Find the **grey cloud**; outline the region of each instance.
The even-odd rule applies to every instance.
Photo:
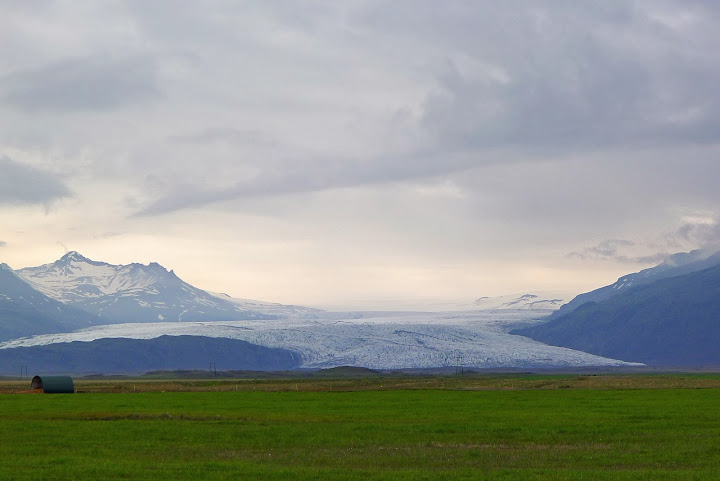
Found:
[[[617,256],[615,259],[616,261],[621,263],[640,264],[658,264],[664,261],[671,254],[667,252],[658,252],[653,254],[638,256]]]
[[[438,88],[428,96],[422,108],[422,127],[446,147],[478,148],[505,145],[558,149],[662,144],[673,141],[696,142],[718,142],[720,121],[716,112],[720,99],[715,83],[720,74],[720,63],[705,55],[719,39],[718,35],[704,30],[676,32],[653,25],[650,20],[655,6],[649,3],[635,9],[612,1],[603,13],[587,8],[569,8],[561,1],[555,7],[542,9],[544,26],[540,27],[534,17],[539,9],[527,8],[509,21],[510,33],[499,32],[494,44],[480,34],[477,43],[482,45],[474,55],[477,61],[497,64],[506,74],[504,80],[465,73],[451,58],[438,78]],[[487,52],[488,45],[496,45],[495,52]],[[524,36],[518,36],[517,29],[527,32]]]
[[[383,158],[359,159],[321,159],[275,162],[270,162],[263,172],[251,180],[231,184],[223,188],[204,188],[196,183],[187,183],[175,186],[159,199],[139,211],[136,216],[150,216],[240,198],[293,194],[357,186],[372,183],[381,183],[408,180],[438,175],[460,168],[467,168],[473,163],[467,157],[456,155],[449,155],[438,163],[436,158],[412,157],[397,157],[390,160]]]
[[[141,212],[145,216],[237,198],[311,191],[447,174],[500,162],[512,163],[543,160],[557,154],[687,144],[720,142],[719,92],[714,85],[720,76],[720,61],[708,54],[720,40],[712,21],[715,11],[706,4],[608,1],[589,4],[568,1],[548,2],[449,2],[440,9],[434,0],[363,4],[346,14],[347,26],[353,33],[369,40],[377,50],[392,50],[396,39],[419,47],[405,52],[414,68],[419,64],[436,82],[421,103],[407,108],[418,115],[398,115],[404,118],[401,135],[420,140],[403,152],[359,160],[259,159],[250,161],[262,172],[253,181],[231,182],[221,189],[178,185]],[[219,127],[173,139],[177,141],[198,143],[263,141],[247,131]],[[661,13],[671,16],[681,13],[695,14],[697,24],[689,28],[672,28],[654,19]],[[444,60],[440,66],[427,61],[440,55]],[[500,158],[498,150],[511,153]]]
[[[617,255],[618,249],[622,247],[633,246],[634,242],[622,239],[606,239],[594,246],[585,249],[583,253],[578,255],[583,258],[596,257],[613,257]]]
[[[707,222],[686,222],[670,235],[668,241],[672,245],[693,245],[703,249],[716,249],[720,248],[720,223],[717,218]]]
[[[0,77],[0,102],[19,109],[33,111],[72,111],[114,109],[156,98],[160,95],[155,74],[155,64],[150,57],[126,57],[116,58],[111,55],[97,55],[83,58],[71,58],[37,67],[15,71]]]
[[[619,215],[627,219],[656,204],[659,211],[701,182],[713,183],[709,174],[699,181],[694,166],[684,175],[675,167],[666,172],[628,156],[616,178],[575,169],[547,187],[529,176],[511,179],[508,168],[500,182],[533,184],[499,189],[482,179],[489,164],[527,162],[515,171],[571,150],[582,153],[556,169],[567,171],[569,162],[585,167],[580,159],[593,150],[600,153],[591,161],[601,167],[628,146],[668,142],[716,142],[717,56],[709,54],[717,43],[715,4],[695,2],[455,1],[402,1],[333,3],[319,2],[200,6],[197,2],[133,2],[113,19],[116,26],[133,25],[133,42],[152,45],[161,57],[81,57],[0,77],[0,97],[18,107],[61,110],[111,108],[158,96],[157,65],[174,96],[168,112],[156,110],[140,121],[117,114],[87,126],[72,122],[71,142],[81,145],[88,137],[101,138],[104,129],[112,134],[96,143],[122,155],[99,155],[97,177],[130,178],[136,190],[129,190],[126,204],[148,216],[235,199],[300,193],[448,175],[463,176],[471,169],[482,167],[466,190],[493,199],[492,208],[472,214],[494,215],[541,224],[550,221],[584,223],[585,211],[593,211],[597,225]],[[380,136],[357,134],[357,141],[332,138],[341,128],[327,132],[306,127],[318,118],[334,126],[350,122],[348,98],[368,96],[367,115],[381,133],[412,139],[396,150],[386,149]],[[653,19],[660,13],[672,18],[679,12],[700,18],[689,28],[671,28]],[[663,183],[646,197],[636,199],[633,193],[648,191],[647,171]],[[93,92],[84,98],[76,84],[104,84],[103,97]],[[608,199],[609,185],[617,192],[619,183],[622,194],[635,200],[620,210],[618,198]],[[393,105],[392,90],[401,85],[416,93]],[[392,130],[394,112],[406,112],[397,131]],[[711,184],[699,198],[717,200]],[[125,46],[126,37],[122,36],[102,48]],[[162,180],[155,185],[141,183],[146,174]],[[365,145],[377,145],[367,157],[360,154]],[[36,97],[27,92],[34,91],[64,93]],[[193,62],[175,62],[185,55]],[[666,186],[668,178],[681,187]],[[319,97],[328,103],[316,106]]]
[[[435,73],[437,85],[421,106],[421,129],[446,148],[482,148],[499,145],[557,149],[657,144],[671,140],[717,142],[719,120],[716,107],[720,96],[714,86],[720,72],[718,60],[707,54],[720,39],[715,27],[718,9],[701,3],[637,2],[610,1],[606,2],[450,2],[438,10],[432,1],[398,2],[376,8],[361,20],[363,27],[397,38],[412,36],[420,43],[433,46],[446,57],[444,66]],[[692,26],[675,28],[656,20],[662,17],[677,18],[694,16]]]
[[[671,252],[683,251],[691,248],[696,249],[695,253],[712,253],[720,250],[720,223],[717,218],[686,222],[669,234],[664,240],[664,245],[649,245],[639,246],[647,250],[654,249],[658,252],[638,256],[622,253],[624,247],[637,247],[636,243],[627,240],[617,239],[609,239],[578,252],[572,252],[566,257],[584,260],[610,260],[621,263],[651,264],[671,259]]]
[[[186,143],[209,144],[219,142],[273,146],[278,142],[270,135],[260,131],[252,130],[238,129],[230,127],[211,127],[198,132],[181,135],[170,136],[170,140],[177,142]]]
[[[556,162],[537,162],[537,158],[527,158],[524,165],[516,165],[521,161],[511,152],[501,151],[455,154],[412,155],[359,159],[268,159],[258,166],[259,174],[252,179],[234,182],[229,177],[224,187],[207,187],[198,182],[173,183],[157,182],[152,191],[161,193],[157,200],[140,209],[139,215],[156,215],[236,199],[301,193],[374,184],[412,181],[417,179],[452,176],[478,203],[475,214],[499,219],[510,218],[521,221],[523,225],[572,224],[575,231],[592,237],[598,225],[621,225],[634,219],[651,216],[659,219],[665,210],[674,205],[693,205],[698,201],[715,203],[720,201],[720,194],[713,180],[720,174],[720,164],[715,161],[713,150],[702,149],[695,151],[685,149],[681,158],[678,151],[612,152],[610,156],[594,153]],[[489,198],[494,199],[490,210],[482,203]],[[588,212],[593,212],[592,221],[588,222]]]
[[[0,156],[0,204],[42,204],[46,205],[61,198],[71,196],[70,192],[66,185],[52,173],[24,164],[15,161],[5,156]]]
[[[8,247],[7,246],[7,242],[3,241],[0,241],[0,248]]]
[[[573,258],[583,260],[611,260],[618,263],[647,264],[657,263],[666,259],[669,254],[666,252],[660,252],[637,256],[628,255],[621,253],[622,248],[636,246],[636,243],[625,239],[606,239],[593,246],[586,248],[579,252],[572,252],[567,255],[568,258]]]

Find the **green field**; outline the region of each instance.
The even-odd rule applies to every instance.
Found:
[[[430,479],[717,479],[720,474],[720,389],[539,389],[513,390],[381,389],[382,380],[339,381],[340,390],[300,390],[295,380],[284,383],[285,389],[252,390],[250,383],[234,389],[200,392],[166,392],[106,393],[92,392],[69,395],[32,395],[10,394],[0,396],[0,479]],[[344,382],[374,383],[375,389],[351,391]],[[517,383],[525,379],[542,383],[543,378],[492,378]],[[568,380],[549,377],[561,388]],[[706,376],[690,377],[702,386]],[[234,382],[207,385],[232,387]],[[128,391],[134,381],[126,381]]]

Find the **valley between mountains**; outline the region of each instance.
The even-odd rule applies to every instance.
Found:
[[[377,369],[421,369],[448,367],[509,369],[651,366],[720,366],[720,356],[698,354],[698,347],[708,350],[702,334],[716,335],[714,330],[701,326],[717,325],[718,297],[712,287],[720,277],[720,256],[696,252],[672,257],[659,266],[622,278],[615,284],[572,299],[554,294],[527,293],[499,298],[485,298],[431,310],[332,312],[314,308],[234,298],[226,294],[211,293],[189,284],[158,263],[115,265],[90,259],[71,251],[53,263],[15,270],[4,264],[0,270],[0,374],[14,374],[27,365],[34,371],[65,373],[137,373],[160,369],[206,369],[211,362],[219,369],[277,370],[351,365]],[[686,308],[662,319],[643,314],[659,297]],[[663,337],[663,328],[673,335],[674,345]],[[627,328],[633,322],[642,322],[643,328]],[[613,339],[611,350],[603,339]],[[668,347],[668,356],[657,354]]]

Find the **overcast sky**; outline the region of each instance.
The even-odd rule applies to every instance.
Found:
[[[243,297],[298,304],[377,307],[387,299],[464,299],[536,290],[584,291],[612,282],[620,275],[656,264],[668,253],[716,246],[720,232],[720,55],[720,3],[712,1],[345,0],[305,1],[0,1],[0,259],[17,268],[52,262],[70,249],[113,264],[157,261],[198,287]]]

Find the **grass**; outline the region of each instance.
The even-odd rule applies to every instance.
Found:
[[[720,389],[662,388],[663,382],[670,385],[717,382],[716,375],[610,376],[604,381],[573,376],[488,376],[443,390],[431,386],[436,382],[455,382],[456,378],[429,378],[426,385],[405,389],[398,383],[378,388],[384,380],[316,380],[301,387],[302,382],[270,380],[254,385],[249,381],[239,390],[218,390],[233,384],[223,381],[204,381],[208,385],[190,385],[196,392],[164,392],[150,390],[169,381],[148,382],[141,393],[98,392],[69,395],[7,395],[0,397],[0,479],[432,479],[713,479],[720,470]],[[533,383],[537,389],[507,388],[524,382]],[[622,381],[632,389],[602,388]],[[103,387],[80,382],[77,389]],[[354,382],[358,390],[350,390],[346,382]],[[560,388],[575,382],[579,388]]]
[[[700,373],[618,374],[590,375],[566,374],[473,374],[462,376],[431,376],[385,375],[360,378],[350,377],[330,377],[267,378],[200,379],[156,378],[144,376],[136,378],[83,378],[74,380],[78,393],[130,393],[160,391],[165,392],[250,391],[331,391],[394,390],[524,390],[585,389],[598,390],[617,389],[720,388],[720,372]],[[0,393],[21,393],[29,391],[29,381],[0,381]]]

